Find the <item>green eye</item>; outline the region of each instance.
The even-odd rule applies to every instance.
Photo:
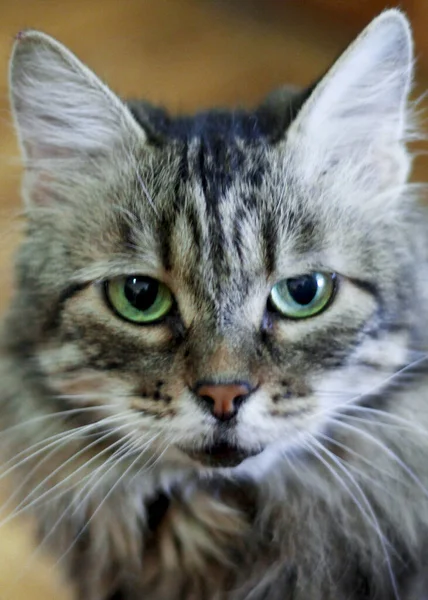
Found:
[[[335,288],[335,273],[326,274],[318,272],[313,273],[306,274],[296,278],[285,279],[276,284],[272,289],[270,296],[270,302],[272,307],[282,315],[289,318],[298,319],[311,317],[321,312],[327,305],[333,296]]]
[[[128,276],[110,280],[105,283],[105,291],[108,302],[117,314],[123,318],[134,323],[141,324],[146,324],[158,321],[167,315],[173,306],[173,297],[171,292],[167,286],[153,278],[142,276]]]

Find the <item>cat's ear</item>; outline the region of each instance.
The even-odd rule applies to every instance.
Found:
[[[49,182],[54,182],[65,176],[65,172],[77,174],[95,162],[108,160],[129,148],[145,142],[145,134],[138,126],[125,105],[86,67],[67,49],[49,36],[36,31],[27,31],[18,35],[13,51],[10,66],[10,92],[12,109],[27,173],[32,173],[27,178],[25,193],[29,201],[44,204],[49,203]]]
[[[385,186],[402,185],[407,178],[410,164],[405,145],[409,125],[408,98],[412,80],[413,60],[413,47],[410,27],[406,18],[400,11],[393,9],[384,12],[371,23],[340,58],[315,88],[288,131],[287,140],[308,178],[313,181],[335,167],[345,165],[359,177],[364,177],[380,190]]]

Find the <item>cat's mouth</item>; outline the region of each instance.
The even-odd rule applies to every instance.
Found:
[[[213,467],[233,467],[238,465],[248,458],[260,453],[262,449],[255,451],[249,451],[224,442],[223,442],[212,445],[210,445],[196,451],[185,450],[186,453],[194,460],[206,466]]]

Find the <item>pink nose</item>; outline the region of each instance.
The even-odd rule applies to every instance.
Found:
[[[196,387],[197,396],[206,403],[214,416],[220,420],[229,420],[236,414],[239,407],[248,396],[252,390],[251,385],[244,383],[232,384],[203,384]]]

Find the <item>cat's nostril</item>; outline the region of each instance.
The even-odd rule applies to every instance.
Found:
[[[199,396],[201,400],[202,400],[208,403],[209,405],[210,403],[214,404],[214,399],[211,397],[207,395],[206,395]]]
[[[195,386],[194,391],[197,396],[216,418],[223,421],[228,420],[235,416],[240,407],[254,389],[248,383],[241,383],[220,384],[200,383]]]
[[[246,395],[241,395],[234,398],[234,404],[237,409],[247,398],[248,394],[244,394]]]

